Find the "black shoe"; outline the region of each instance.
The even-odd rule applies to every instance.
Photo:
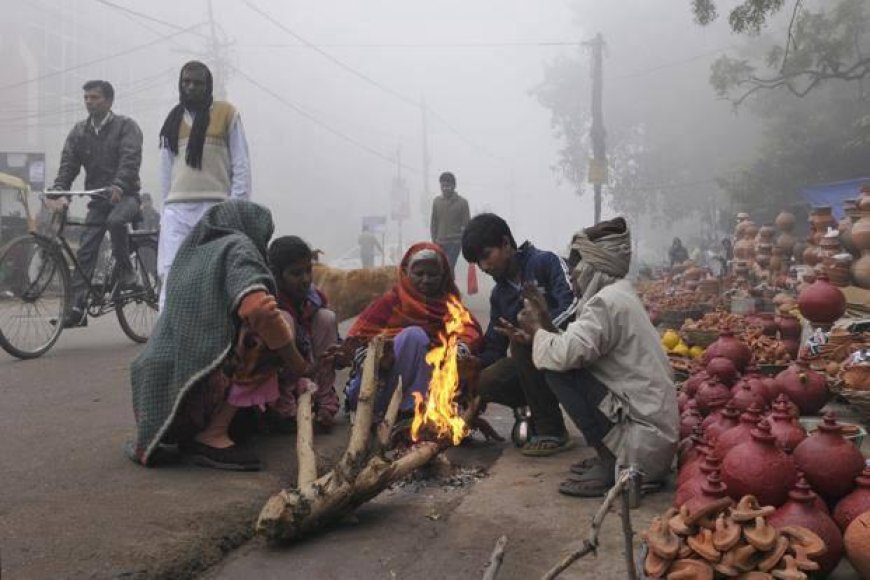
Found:
[[[192,441],[185,446],[185,450],[191,457],[194,463],[201,466],[224,470],[239,471],[258,471],[263,467],[258,457],[250,451],[235,445],[225,448],[215,448],[196,441]]]
[[[73,307],[66,312],[63,318],[63,328],[67,329],[74,328],[87,327],[87,315],[83,308]],[[49,322],[53,325],[57,325],[57,319],[53,319]]]

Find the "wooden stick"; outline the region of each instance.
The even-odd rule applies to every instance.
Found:
[[[360,392],[357,404],[357,410],[348,445],[339,465],[346,471],[350,469],[353,464],[366,455],[373,420],[374,400],[377,389],[380,362],[384,346],[384,337],[378,336],[370,341],[363,369]]]
[[[507,536],[503,535],[498,538],[498,539],[483,574],[483,580],[496,580],[498,572],[503,562],[504,554],[508,540]]]
[[[316,457],[313,445],[313,418],[312,409],[313,403],[311,390],[307,389],[300,395],[297,401],[297,443],[296,447],[298,468],[297,486],[301,488],[317,479]]]
[[[402,377],[399,376],[397,385],[392,395],[383,420],[378,426],[378,441],[381,449],[386,449],[390,442],[391,433],[397,419],[403,395],[403,390]]]
[[[621,474],[612,488],[608,491],[603,502],[593,517],[588,536],[579,548],[566,556],[557,564],[543,575],[541,580],[552,580],[556,578],[577,560],[591,553],[596,554],[598,545],[598,537],[602,523],[617,497],[623,492],[629,480],[629,472],[627,471]]]
[[[634,533],[632,527],[630,515],[630,503],[629,492],[627,489],[622,491],[621,513],[621,517],[623,533],[626,565],[629,580],[637,580],[637,571],[634,558],[634,546],[633,541]],[[634,476],[630,472],[629,481]]]

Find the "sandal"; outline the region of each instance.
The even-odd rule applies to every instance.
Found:
[[[194,440],[188,444],[186,450],[195,464],[216,469],[235,471],[259,471],[262,467],[260,460],[250,451],[235,445],[225,448],[217,448],[209,446]]]
[[[533,436],[521,449],[521,453],[526,456],[543,457],[551,456],[570,449],[574,447],[574,441],[566,434],[560,437],[552,436]]]
[[[595,466],[600,465],[601,461],[599,457],[594,456],[585,459],[570,466],[570,470],[572,474],[582,475]]]

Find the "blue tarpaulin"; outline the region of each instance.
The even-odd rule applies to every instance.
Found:
[[[854,199],[860,195],[861,186],[865,184],[870,184],[870,177],[866,177],[850,180],[842,181],[802,188],[800,192],[802,197],[812,206],[831,206],[837,219],[841,219],[844,215],[843,204],[845,200]]]

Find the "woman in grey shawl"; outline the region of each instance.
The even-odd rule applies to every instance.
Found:
[[[267,244],[273,233],[272,215],[266,208],[244,200],[230,200],[211,207],[181,245],[168,278],[167,302],[144,350],[131,364],[132,399],[137,426],[136,440],[129,445],[126,453],[135,461],[147,467],[159,462],[161,453],[166,455],[166,443],[177,443],[199,464],[220,469],[253,470],[261,467],[255,454],[236,445],[229,435],[229,427],[239,407],[249,405],[251,401],[267,402],[278,397],[276,381],[270,380],[280,364],[303,377],[309,370],[295,346],[293,327],[277,308],[275,283],[267,263]],[[275,364],[270,368],[262,363],[270,356]]]
[[[613,485],[616,467],[634,465],[642,471],[645,482],[659,482],[668,474],[677,445],[679,421],[675,389],[669,364],[659,344],[659,337],[630,282],[626,279],[631,257],[630,235],[624,219],[616,218],[575,234],[571,247],[572,280],[582,303],[576,319],[563,333],[553,328],[539,299],[529,290],[519,320],[521,329],[514,329],[513,340],[532,340],[534,364],[545,372],[548,384],[598,457],[573,465],[571,477],[560,485],[559,492],[582,497],[601,496]]]

